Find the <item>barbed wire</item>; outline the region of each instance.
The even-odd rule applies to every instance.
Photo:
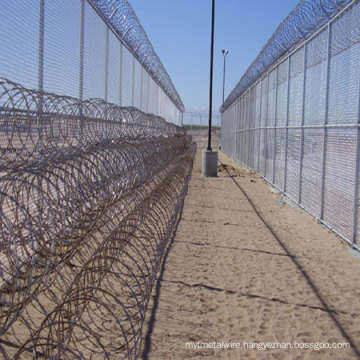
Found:
[[[166,71],[161,61],[155,51],[148,37],[131,6],[127,0],[88,0],[90,4],[94,6],[102,15],[105,21],[110,24],[121,40],[129,49],[169,97],[182,113],[185,108],[181,99],[170,77]]]
[[[121,108],[96,99],[82,102],[77,99],[32,91],[4,79],[0,79],[0,213],[0,353],[4,359],[44,358],[49,359],[134,359],[139,356],[145,315],[152,289],[164,252],[178,222],[192,167],[196,147],[182,129],[167,123],[159,117],[142,113],[134,108]]]

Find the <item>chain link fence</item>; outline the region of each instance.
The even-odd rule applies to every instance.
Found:
[[[133,10],[126,0],[24,0],[20,1],[2,0],[0,16],[0,42],[2,50],[0,54],[0,77],[19,83],[28,88],[75,97],[81,99],[99,98],[120,106],[133,106],[146,113],[152,113],[176,124],[180,125],[184,106],[171,80],[146,35]]]
[[[183,126],[187,129],[187,133],[192,136],[192,140],[196,143],[198,148],[207,148],[208,144],[208,130],[209,112],[188,110],[183,113]],[[219,148],[220,144],[220,132],[221,118],[220,113],[212,112],[212,144],[211,144],[213,148]]]
[[[359,153],[360,149],[359,128],[360,60],[360,5],[358,1],[303,0],[292,12],[279,27],[222,106],[222,122],[221,145],[225,152],[248,167],[255,169],[271,183],[353,245],[359,249]]]

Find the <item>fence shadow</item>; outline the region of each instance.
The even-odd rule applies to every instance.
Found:
[[[262,222],[280,246],[284,251],[288,257],[300,272],[303,276],[315,295],[318,299],[322,305],[323,309],[333,321],[336,327],[342,335],[350,345],[354,353],[360,358],[360,351],[354,342],[352,338],[343,327],[335,316],[335,312],[329,306],[317,287],[314,283],[309,275],[304,268],[299,262],[296,256],[292,254],[286,245],[279,237],[274,230],[268,223],[260,213],[253,202],[245,191],[241,186],[231,174],[227,168],[225,168],[226,173],[245,197],[251,206],[258,217]]]

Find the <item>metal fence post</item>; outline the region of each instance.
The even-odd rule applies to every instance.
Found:
[[[143,95],[144,79],[143,68],[141,65],[140,74],[140,106],[139,104],[140,110],[141,110],[145,112],[146,112],[144,108],[143,110]]]
[[[135,58],[132,54],[132,91],[131,106],[136,106],[134,105],[135,89]]]
[[[243,123],[244,125],[242,133],[243,141],[243,161],[248,167],[248,143],[249,123],[249,94],[250,90],[248,89],[245,96],[244,101],[244,119]]]
[[[39,0],[39,29],[38,50],[38,90],[43,93],[43,85],[44,71],[43,67],[44,61],[44,0]]]
[[[242,156],[241,150],[241,144],[242,146],[241,137],[242,136],[241,131],[243,124],[243,111],[244,105],[243,107],[244,98],[244,94],[243,94],[238,104],[238,117],[237,136],[237,140],[238,142],[236,150],[237,152],[237,157],[241,162],[241,154]]]
[[[84,40],[85,12],[85,0],[81,0],[80,19],[80,43],[79,66],[79,96],[80,102],[79,113],[80,117],[78,125],[80,133],[81,135],[83,132],[83,118],[82,120],[83,114],[82,103],[83,99],[84,81]]]
[[[261,119],[262,115],[262,88],[263,84],[262,83],[262,78],[260,81],[260,100],[259,108],[260,110],[259,115],[259,119],[258,138],[258,153],[257,166],[258,168],[257,170],[260,174],[260,156],[261,142],[260,144],[261,136],[261,131],[262,123]]]
[[[358,217],[358,212],[359,190],[359,171],[360,149],[360,143],[359,128],[359,124],[360,122],[358,120],[358,125],[356,128],[356,159],[355,172],[354,187],[355,185],[354,194],[354,201],[353,218],[352,241],[352,245],[356,244],[357,233]],[[358,117],[359,119],[360,117],[360,93],[359,95]]]
[[[122,79],[123,61],[123,51],[121,42],[118,43],[120,44],[119,53],[120,58],[119,65],[120,68],[119,73],[119,106],[122,106]]]
[[[84,70],[84,28],[85,22],[84,24],[85,16],[85,6],[84,1],[86,0],[81,0],[80,21],[80,48],[79,69],[79,98],[81,102],[83,99],[83,90]]]
[[[359,175],[360,168],[359,170],[360,152],[360,136],[359,132],[360,120],[360,76],[359,78],[359,83],[358,106],[358,117],[356,131],[356,157],[355,172],[354,187],[355,185],[354,194],[354,198],[353,219],[352,240],[352,246],[356,245],[357,236],[358,216],[359,189],[359,179],[360,173]],[[359,66],[359,75],[360,73],[360,64]]]
[[[243,163],[247,165],[248,167],[247,155],[248,145],[248,141],[249,121],[249,102],[248,104],[249,96],[249,92],[250,90],[248,89],[245,95],[244,99],[243,128],[241,134],[242,134],[243,144]]]
[[[255,166],[255,159],[256,151],[255,147],[256,143],[255,140],[256,132],[256,128],[255,124],[256,120],[256,85],[253,86],[253,90],[252,115],[252,124],[253,128],[252,143],[252,155],[251,159],[252,163],[252,167],[254,170]]]
[[[298,203],[301,204],[302,191],[303,173],[303,167],[304,145],[304,130],[305,108],[305,103],[306,81],[306,74],[307,52],[307,44],[305,44],[304,47],[304,55],[303,62],[304,60],[303,69],[303,93],[302,104],[301,125],[300,150],[299,179],[299,186]]]
[[[277,109],[278,89],[278,74],[279,64],[276,68],[276,74],[275,87],[276,85],[275,94],[275,105],[274,124],[274,142],[273,161],[273,166],[272,183],[275,184],[275,178],[276,152],[276,134],[277,128],[276,130],[277,124]]]
[[[152,100],[150,103],[150,95],[151,93],[153,97],[153,95],[151,89],[150,77],[146,72],[147,86],[147,94],[146,98],[147,104],[146,108],[148,113],[150,112],[150,107],[152,106],[153,102]],[[182,119],[182,114],[181,117],[181,125],[183,120]]]
[[[287,168],[288,162],[287,164],[288,150],[288,137],[289,117],[290,97],[290,82],[291,78],[290,74],[291,68],[291,60],[289,55],[288,60],[288,69],[287,84],[288,88],[287,89],[287,96],[286,115],[285,134],[285,138],[284,167],[284,193],[286,193],[287,187]]]
[[[248,92],[247,111],[247,127],[245,139],[246,139],[246,150],[245,148],[246,154],[246,165],[249,166],[250,166],[250,132],[251,132],[250,127],[250,106],[251,90],[250,88]]]
[[[43,95],[42,93],[44,89],[43,83],[44,77],[44,0],[39,0],[39,27],[38,50],[38,89],[39,91],[37,109],[37,128],[39,144],[42,148],[43,143],[42,134],[43,129],[42,128],[43,118],[42,120],[43,114]]]
[[[237,146],[236,150],[237,154],[237,157],[239,161],[242,161],[242,153],[241,148],[242,144],[241,137],[242,136],[241,131],[243,124],[243,111],[244,107],[243,104],[245,95],[243,94],[238,104],[238,123],[236,135],[237,137]]]
[[[108,86],[109,68],[109,28],[106,24],[106,36],[105,55],[105,100],[107,103],[108,99]]]
[[[327,139],[327,131],[328,117],[329,95],[329,83],[330,69],[331,47],[331,27],[329,23],[327,27],[328,29],[328,34],[327,65],[326,87],[325,110],[324,124],[323,131],[324,129],[323,149],[322,171],[321,182],[321,194],[320,215],[320,219],[323,220],[324,216],[324,205],[325,183],[326,161]]]
[[[269,111],[269,88],[269,72],[267,75],[267,93],[266,106],[266,110],[265,125],[264,130],[265,134],[264,139],[264,177],[267,178],[266,174],[267,166],[267,130]]]
[[[235,126],[235,141],[234,156],[239,162],[240,160],[240,148],[239,150],[240,142],[240,136],[241,116],[241,99],[240,97],[235,106],[236,119],[237,119]]]

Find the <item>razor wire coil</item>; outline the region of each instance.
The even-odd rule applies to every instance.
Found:
[[[5,79],[0,79],[0,284],[0,354],[6,359],[40,358],[53,359],[135,359],[140,355],[143,323],[154,281],[169,239],[173,236],[186,192],[196,147],[186,135],[183,129],[167,123],[159,117],[143,113],[135,108],[115,106],[96,99],[85,101],[27,89]]]
[[[134,11],[127,0],[90,0],[89,2],[101,13],[104,18],[112,27],[118,35],[121,40],[129,47],[133,54],[159,84],[169,97],[176,105],[182,113],[185,108],[180,97],[162,63],[150,42],[146,33],[138,20]]]

